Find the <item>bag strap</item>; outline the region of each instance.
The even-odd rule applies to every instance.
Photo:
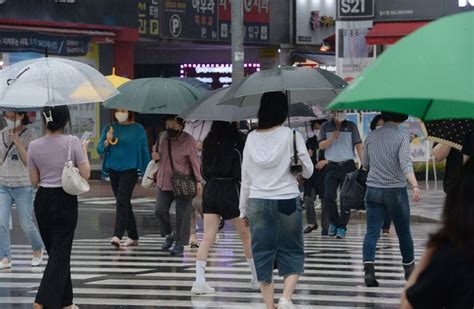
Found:
[[[3,163],[5,162],[6,158],[7,158],[9,153],[13,146],[13,144],[14,146],[13,141],[8,148],[5,154],[3,159]],[[2,137],[4,145],[6,146],[6,140],[5,142],[4,132],[2,132]],[[27,129],[28,128],[24,128],[19,134],[20,137]]]
[[[67,158],[67,162],[72,162],[72,137],[70,134],[68,137],[68,149]]]
[[[168,136],[168,154],[170,159],[170,163],[172,168],[172,171],[175,172],[175,168],[173,162],[172,153],[171,140]]]
[[[298,153],[296,141],[296,132],[293,128],[293,150],[294,154],[293,159],[295,161],[293,161],[296,166],[298,163]]]

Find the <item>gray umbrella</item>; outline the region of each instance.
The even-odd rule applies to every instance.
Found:
[[[348,83],[336,75],[323,69],[302,67],[283,66],[275,69],[259,71],[247,77],[241,81],[231,86],[229,90],[222,99],[222,105],[232,105],[243,106],[260,105],[260,100],[262,95],[267,92],[281,91],[287,94],[289,104],[308,102],[323,107],[333,99],[342,91]]]
[[[187,120],[199,120],[222,121],[227,121],[232,122],[249,119],[257,118],[258,110],[259,106],[257,105],[247,106],[241,107],[233,105],[219,105],[223,98],[229,90],[231,88],[222,88],[214,91],[198,101],[196,104],[190,107],[181,114],[180,117]],[[303,117],[306,119],[315,119],[318,117],[309,106],[303,103],[291,105],[289,111],[290,117]]]

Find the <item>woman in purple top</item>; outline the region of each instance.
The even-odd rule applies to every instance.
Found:
[[[200,167],[200,163],[195,144],[194,138],[190,135],[183,131],[184,127],[184,121],[176,116],[169,116],[166,120],[166,129],[167,133],[160,142],[159,146],[158,153],[154,152],[152,156],[154,160],[160,160],[157,176],[157,184],[158,190],[156,208],[156,215],[160,224],[161,236],[166,238],[165,242],[161,248],[168,251],[176,240],[174,248],[170,251],[171,255],[182,256],[184,245],[188,244],[190,233],[190,224],[191,216],[192,198],[176,198],[173,193],[173,188],[171,178],[173,173],[168,148],[168,143],[170,143],[171,149],[171,154],[175,170],[185,175],[194,175],[197,185],[197,195],[202,196],[202,189]],[[169,210],[174,199],[176,202],[176,235],[173,234]]]
[[[68,143],[72,142],[72,160],[82,176],[87,180],[90,176],[90,166],[87,155],[87,141],[82,144],[77,137],[64,135],[64,128],[71,118],[67,106],[58,106],[56,107],[44,107],[42,114],[42,118],[46,131],[45,136],[30,143],[28,150],[28,165],[31,183],[35,187],[39,187],[35,197],[34,207],[39,229],[49,257],[40,286],[38,290],[33,308],[38,309],[45,307],[50,308],[65,308],[72,309],[77,307],[73,303],[73,296],[70,267],[70,261],[73,239],[78,217],[78,203],[77,196],[68,195],[63,189],[61,180],[62,173],[68,154]]]

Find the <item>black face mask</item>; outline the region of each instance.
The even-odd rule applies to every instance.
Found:
[[[169,136],[169,137],[173,138],[179,135],[180,131],[175,129],[168,129],[166,130]]]

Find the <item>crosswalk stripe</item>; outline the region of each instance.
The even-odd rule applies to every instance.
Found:
[[[80,305],[99,307],[121,306],[157,307],[246,308],[262,308],[262,299],[260,293],[250,288],[250,270],[244,256],[241,242],[237,233],[225,231],[221,233],[219,241],[211,248],[206,271],[206,281],[218,291],[212,296],[195,296],[190,293],[195,277],[195,265],[197,250],[186,248],[184,257],[173,257],[166,251],[161,250],[162,238],[155,233],[141,237],[139,246],[117,250],[109,244],[109,239],[82,239],[74,241],[71,263],[75,297],[74,302]],[[364,286],[362,256],[363,231],[354,229],[348,233],[347,238],[343,240],[312,235],[305,237],[305,273],[301,277],[293,299],[298,308],[361,308],[370,307],[397,308],[401,291],[405,283],[397,238],[380,238],[376,255],[376,272],[381,287],[369,288]],[[31,247],[27,245],[12,245],[13,269],[0,272],[0,304],[12,304],[30,306],[42,277],[42,272],[47,260],[47,254],[41,267],[32,269],[29,265],[31,261]],[[426,237],[418,233],[415,238],[415,254],[418,259],[424,249]],[[275,274],[276,297],[282,294],[283,280]],[[12,290],[16,293],[3,294],[2,289]]]

